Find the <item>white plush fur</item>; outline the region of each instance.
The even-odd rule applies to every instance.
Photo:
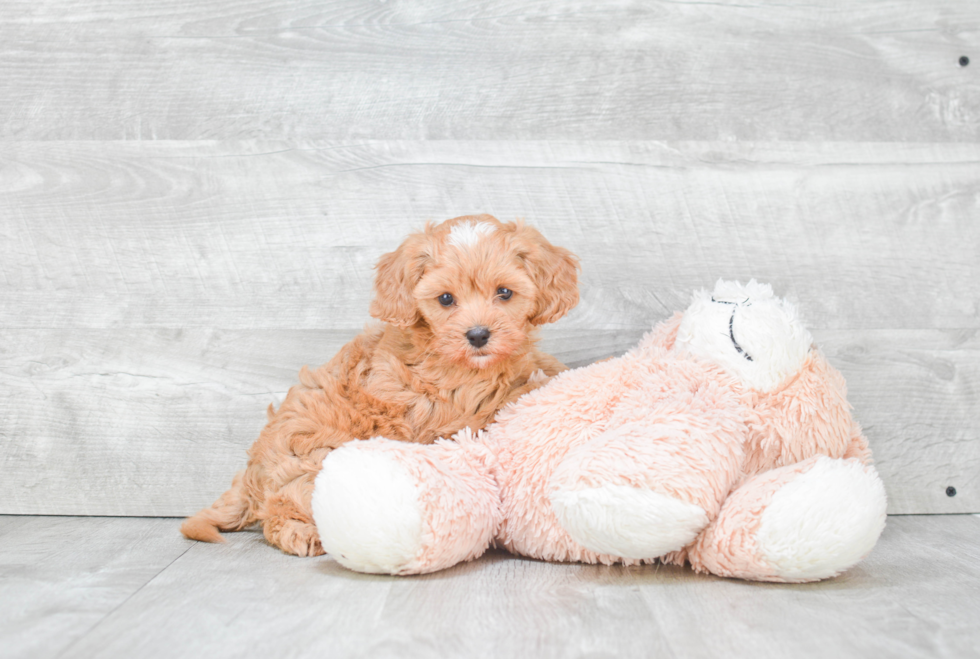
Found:
[[[372,573],[395,573],[415,559],[421,548],[422,525],[417,483],[393,457],[384,453],[349,449],[353,442],[330,453],[316,479],[312,503],[312,511],[324,550],[345,567],[356,571]]]
[[[678,330],[676,346],[698,357],[715,362],[757,390],[765,392],[773,391],[788,377],[799,371],[811,347],[812,337],[800,320],[795,308],[787,302],[774,296],[771,287],[752,280],[747,284],[719,280],[713,292],[701,291],[695,295]]]
[[[494,232],[495,228],[492,224],[484,222],[465,222],[453,226],[447,240],[447,243],[458,247],[471,246],[477,244],[481,238]]]
[[[653,558],[680,549],[692,541],[708,522],[705,511],[697,506],[660,493],[624,485],[607,484],[599,487],[573,490],[559,490],[550,494],[552,508],[562,526],[577,543],[594,552],[634,559]]]
[[[814,467],[781,488],[775,495],[763,514],[756,542],[765,560],[775,567],[778,575],[788,579],[810,580],[831,577],[855,564],[871,551],[885,524],[886,510],[886,497],[883,484],[875,473],[854,460],[841,460],[822,457]]]

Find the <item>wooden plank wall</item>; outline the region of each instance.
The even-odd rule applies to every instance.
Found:
[[[266,405],[281,400],[300,366],[325,361],[366,323],[373,262],[426,220],[479,212],[526,220],[582,258],[582,303],[569,317],[543,331],[543,346],[573,366],[628,349],[648,329],[720,277],[764,280],[801,305],[818,342],[847,377],[857,416],[867,429],[895,513],[980,512],[980,13],[974,0],[738,4],[734,2],[348,2],[83,0],[5,1],[0,11],[0,514],[185,515],[208,503],[226,487],[264,421]]]

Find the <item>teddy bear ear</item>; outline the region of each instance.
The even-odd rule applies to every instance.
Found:
[[[684,316],[683,312],[677,311],[671,317],[657,324],[643,341],[642,346],[646,348],[658,347],[668,351],[673,348],[677,338],[679,328]]]
[[[413,293],[416,286],[424,273],[426,264],[431,260],[431,224],[425,231],[413,234],[406,239],[397,249],[382,256],[375,267],[374,296],[370,306],[370,313],[373,317],[400,327],[410,327],[420,320],[420,316]]]
[[[535,308],[529,320],[532,324],[537,325],[554,322],[566,315],[579,301],[578,279],[579,261],[572,252],[564,248],[552,245],[542,234],[535,229],[519,223],[506,227],[514,232],[514,237],[518,246],[517,255],[529,273],[538,291]]]
[[[709,297],[714,301],[738,304],[748,304],[772,299],[776,297],[770,284],[760,283],[752,278],[746,285],[736,280],[728,280],[718,279]],[[708,295],[704,290],[694,296],[701,297]]]

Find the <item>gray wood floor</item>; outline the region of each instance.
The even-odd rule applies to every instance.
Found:
[[[173,519],[0,516],[0,656],[5,657],[330,657],[749,657],[756,659],[795,657],[962,658],[980,656],[980,516],[951,516],[893,516],[871,556],[838,579],[807,585],[758,584],[697,575],[683,568],[659,566],[633,568],[551,564],[519,559],[500,551],[442,573],[406,578],[362,575],[346,571],[328,557],[302,559],[281,554],[254,531],[231,535],[225,545],[198,544],[181,538]]]

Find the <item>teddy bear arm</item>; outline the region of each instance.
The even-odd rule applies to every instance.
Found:
[[[377,438],[371,440],[350,442],[329,454],[317,479],[312,502],[314,517],[325,551],[344,566],[362,573],[413,574],[433,572],[479,556],[486,551],[500,523],[500,500],[498,487],[492,472],[494,457],[487,447],[464,430],[460,443],[441,440],[429,446]]]
[[[746,444],[746,459],[744,469],[747,474],[759,474],[771,469],[797,463],[814,456],[825,455],[834,458],[856,457],[866,464],[870,464],[870,453],[859,426],[854,420],[846,396],[846,385],[842,375],[830,365],[822,354],[814,351],[808,358],[802,370],[787,387],[772,394],[758,394],[748,421],[749,434]]]
[[[635,559],[652,558],[677,550],[691,542],[717,513],[725,496],[739,475],[741,448],[738,437],[708,423],[702,418],[688,418],[683,414],[674,414],[667,418],[629,423],[606,432],[569,452],[552,475],[549,486],[550,502],[558,521],[574,540],[590,551]]]

